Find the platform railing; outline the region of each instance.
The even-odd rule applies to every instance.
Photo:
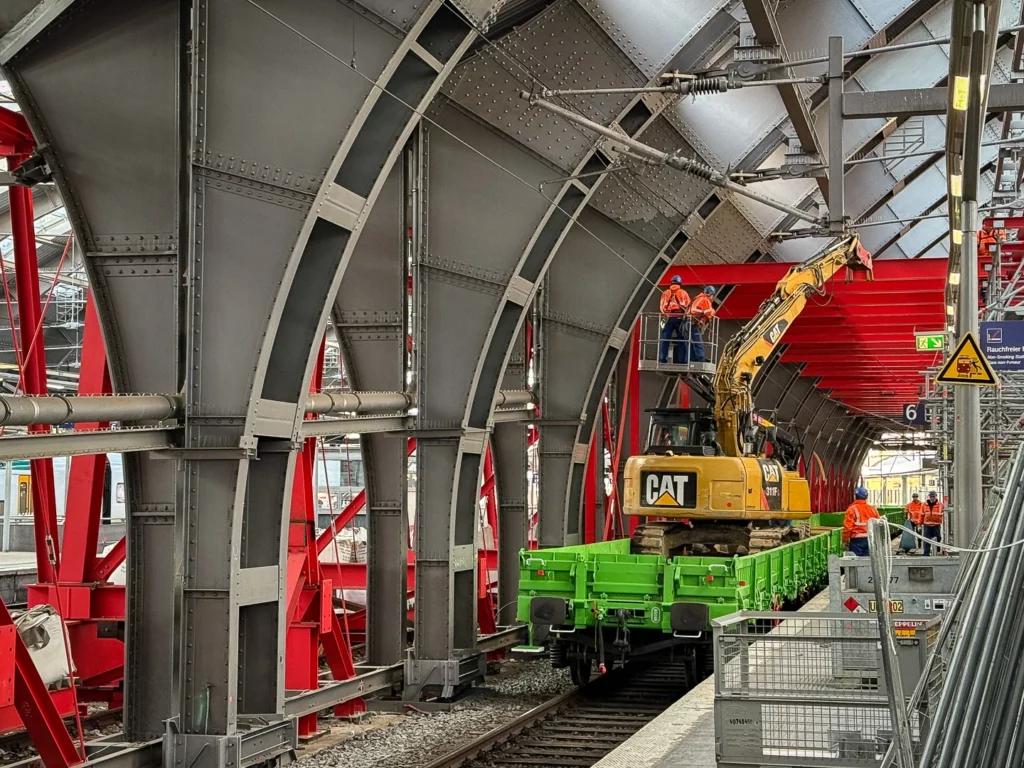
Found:
[[[639,366],[641,370],[656,371],[673,374],[713,374],[718,360],[719,346],[719,322],[717,317],[699,321],[689,317],[667,317],[658,313],[641,314]]]

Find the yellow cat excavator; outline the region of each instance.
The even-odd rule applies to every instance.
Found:
[[[790,269],[755,315],[724,347],[713,379],[714,409],[654,409],[645,454],[629,458],[624,470],[624,514],[665,519],[639,525],[633,536],[634,553],[681,554],[741,554],[770,548],[805,535],[807,527],[788,522],[808,519],[811,513],[808,482],[797,473],[802,448],[798,441],[755,412],[751,386],[765,361],[814,294],[823,292],[825,284],[841,269],[866,272],[871,279],[872,261],[856,235],[849,235],[819,256]]]

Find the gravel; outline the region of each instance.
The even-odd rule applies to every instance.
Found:
[[[331,734],[309,744],[299,762],[306,768],[341,766],[348,768],[417,768],[496,727],[506,723],[528,710],[572,688],[567,670],[553,670],[548,659],[523,661],[509,661],[502,664],[500,674],[476,685],[470,693],[450,710],[436,713],[411,712],[407,715],[371,714],[367,722],[357,725],[339,725],[332,727]]]

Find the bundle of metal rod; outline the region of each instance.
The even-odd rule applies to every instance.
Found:
[[[984,766],[1022,765],[1024,760],[1024,676],[1017,662],[1024,650],[1024,547],[1010,544],[1024,540],[1024,450],[1018,448],[1003,495],[979,544],[982,551],[965,559],[953,612],[946,615],[946,624],[931,663],[946,675],[934,701],[929,703],[927,722],[922,723],[923,743],[918,765],[924,768],[980,768]]]

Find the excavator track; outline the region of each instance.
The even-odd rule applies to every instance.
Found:
[[[652,554],[667,557],[697,555],[726,556],[751,554],[774,548],[783,544],[804,539],[810,535],[809,523],[801,523],[774,526],[740,522],[736,523],[722,522],[700,523],[693,525],[684,522],[662,521],[653,521],[639,525],[634,532],[631,541],[631,554]]]

